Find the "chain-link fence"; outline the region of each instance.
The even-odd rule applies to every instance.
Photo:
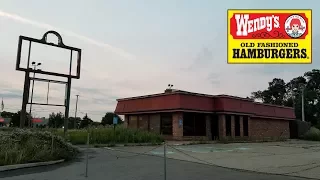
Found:
[[[307,152],[315,154],[319,152],[319,146],[314,145],[308,149],[297,149],[297,146],[302,144],[292,144],[293,142],[284,145],[280,142],[271,144],[265,143],[253,143],[245,145],[237,144],[186,145],[186,146],[177,145],[172,142],[166,142],[159,145],[149,146],[140,146],[127,144],[122,146],[119,145],[111,147],[101,146],[97,147],[90,143],[91,139],[90,133],[84,136],[88,144],[78,147],[82,153],[74,160],[65,163],[43,167],[39,167],[7,172],[2,172],[0,167],[0,178],[7,180],[20,180],[24,179],[43,180],[66,179],[70,180],[77,179],[110,179],[125,180],[130,179],[134,180],[147,179],[158,180],[216,179],[289,179],[284,176],[273,176],[235,170],[236,169],[259,170],[262,172],[269,172],[274,174],[281,173],[288,175],[310,176],[303,171],[314,171],[320,166],[315,160],[309,164],[308,158],[303,158]],[[20,153],[17,157],[22,158],[27,155],[44,158],[41,153],[50,151],[55,155],[66,157],[64,154],[60,154],[70,147],[62,144],[62,139],[47,133],[40,133],[31,131],[25,135],[20,137],[34,137],[39,136],[43,145],[42,151],[36,151],[36,144],[24,143],[30,151],[26,154]],[[5,147],[17,148],[13,141]],[[233,170],[219,167],[217,166],[225,166],[233,168]],[[295,163],[292,159],[299,159],[300,163]],[[284,159],[278,158],[284,156],[293,158]],[[310,175],[315,178],[318,173],[314,173]],[[300,162],[305,162],[308,164],[301,166]],[[64,151],[60,151],[56,148],[64,148]],[[18,143],[23,143],[20,139]],[[266,165],[269,169],[265,170]],[[287,151],[282,150],[284,147]],[[273,168],[276,164],[277,168]]]

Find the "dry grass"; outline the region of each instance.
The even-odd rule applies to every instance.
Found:
[[[9,129],[5,130],[1,129],[0,132],[0,166],[3,165],[19,164],[37,162],[65,159],[65,160],[69,160],[75,157],[79,153],[78,149],[73,146],[65,141],[64,139],[49,132],[33,131],[25,129]]]
[[[75,145],[82,145],[87,143],[87,141],[88,131],[90,134],[90,144],[115,144],[122,143],[120,144],[135,143],[152,143],[157,144],[163,142],[163,138],[158,134],[140,130],[136,129],[130,129],[121,127],[117,127],[114,131],[114,129],[110,127],[100,127],[98,128],[90,128],[89,130],[85,129],[73,130],[69,130],[66,138],[70,141],[69,142]],[[53,133],[55,133],[60,136],[63,136],[63,131],[61,130],[57,130]]]

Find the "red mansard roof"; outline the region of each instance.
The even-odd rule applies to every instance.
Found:
[[[116,108],[115,113],[120,114],[138,114],[145,113],[177,111],[188,111],[210,113],[216,112],[231,113],[247,114],[253,116],[262,117],[266,117],[284,119],[295,119],[295,116],[293,108],[289,107],[267,104],[255,102],[250,99],[227,95],[210,95],[190,92],[178,90],[166,90],[165,93],[154,94],[150,95],[127,98],[118,99],[117,107]]]

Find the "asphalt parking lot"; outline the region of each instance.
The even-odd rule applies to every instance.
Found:
[[[183,160],[205,164],[209,164],[223,167],[239,169],[265,173],[279,174],[286,175],[310,178],[320,179],[320,144],[316,142],[297,140],[291,140],[284,142],[252,143],[213,144],[193,145],[183,146],[168,146],[167,151],[167,157],[175,159]],[[146,151],[150,147],[118,147],[114,149],[140,153]],[[163,147],[160,147],[147,153],[159,156],[163,156]]]
[[[106,179],[129,180],[148,180],[152,179],[157,180],[164,180],[164,158],[157,155],[163,147],[134,147],[139,148],[139,152],[144,150],[156,156],[134,154],[134,153],[119,152],[118,150],[111,150],[103,148],[93,148],[89,150],[88,173],[88,178],[85,177],[86,161],[85,155],[73,162],[55,165],[51,166],[17,170],[0,173],[0,178],[6,180],[53,180],[57,179],[62,180],[68,180],[93,179],[97,180]],[[303,179],[303,178],[275,175],[270,175],[259,173],[249,172],[245,172],[198,163],[171,159],[167,159],[167,180],[217,179],[230,180],[236,179],[243,180],[265,180],[269,179],[278,180],[294,180]],[[127,150],[134,148],[124,147]],[[175,155],[174,151],[171,155]]]

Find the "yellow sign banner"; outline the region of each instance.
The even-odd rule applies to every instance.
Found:
[[[227,54],[229,64],[312,64],[312,10],[308,9],[264,10],[259,9],[255,10],[235,10],[231,9],[227,11],[228,21]]]

